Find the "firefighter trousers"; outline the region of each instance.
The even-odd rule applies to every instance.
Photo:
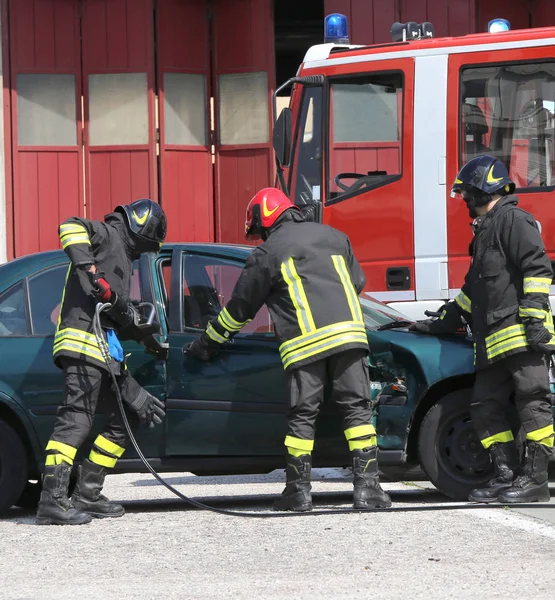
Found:
[[[528,351],[509,356],[486,368],[477,371],[471,406],[471,415],[475,429],[484,447],[488,448],[495,443],[510,441],[514,439],[508,415],[509,405],[513,394],[518,417],[527,439],[553,448],[553,416],[549,383],[549,356],[538,352]]]
[[[64,404],[58,408],[56,421],[53,432],[46,448],[47,452],[46,465],[64,462],[72,464],[78,450],[90,433],[95,413],[100,409],[106,414],[106,423],[101,434],[96,437],[88,459],[95,463],[108,468],[113,468],[125,450],[128,438],[113,388],[110,374],[105,370],[76,359],[62,358],[60,362],[64,372]],[[127,412],[128,420],[133,428],[138,424],[138,417],[133,413]],[[122,377],[132,377],[127,372]]]
[[[288,417],[288,434],[284,441],[289,453],[297,456],[311,453],[314,445],[316,419],[325,396],[338,405],[343,415],[345,428],[345,435],[351,450],[366,448],[376,445],[376,433],[372,423],[372,412],[367,351],[360,349],[351,349],[287,372],[286,381],[290,396],[290,409]]]

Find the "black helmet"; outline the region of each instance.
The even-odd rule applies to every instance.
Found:
[[[484,194],[490,196],[494,194],[499,193],[503,195],[512,193],[515,189],[515,185],[510,178],[506,166],[498,159],[489,155],[479,155],[468,161],[460,170],[451,189],[452,194],[473,191],[472,188],[478,190]]]
[[[167,229],[167,220],[164,212],[159,204],[149,199],[140,199],[130,204],[116,206],[115,211],[125,214],[127,223],[131,231],[140,239],[150,244],[154,243],[157,251],[165,240]]]

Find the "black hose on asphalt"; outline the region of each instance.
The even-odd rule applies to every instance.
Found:
[[[394,506],[387,508],[377,508],[360,510],[352,508],[342,509],[328,509],[305,512],[282,512],[262,513],[230,510],[217,508],[197,501],[186,496],[163,479],[150,464],[140,449],[129,424],[116,377],[111,366],[112,360],[104,333],[101,326],[100,313],[112,305],[99,303],[96,308],[95,317],[93,321],[93,329],[101,351],[111,377],[118,404],[127,433],[138,456],[155,479],[181,500],[200,510],[206,510],[217,513],[232,516],[255,518],[272,518],[351,514],[363,514],[377,512],[414,512],[479,509],[490,508],[500,509],[511,505],[495,504],[467,504],[411,506],[406,507],[400,506]],[[555,508],[555,504],[519,503],[518,508]]]

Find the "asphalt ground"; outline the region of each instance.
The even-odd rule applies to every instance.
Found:
[[[126,515],[120,519],[98,520],[81,527],[35,526],[33,512],[13,508],[0,523],[0,599],[119,599],[306,599],[319,598],[379,599],[516,598],[553,599],[555,595],[555,487],[549,508],[520,509],[490,508],[451,510],[462,504],[448,502],[427,482],[385,483],[396,507],[410,508],[410,512],[392,512],[284,517],[265,519],[226,516],[188,508],[148,475],[127,474],[107,477],[106,494],[125,505]],[[198,477],[187,474],[169,474],[165,477],[184,494],[222,508],[271,514],[272,499],[283,490],[283,470],[262,476]],[[316,470],[312,491],[316,510],[350,508],[351,484],[342,471]]]

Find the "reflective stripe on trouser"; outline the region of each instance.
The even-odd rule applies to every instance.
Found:
[[[65,443],[50,439],[46,447],[47,454],[45,462],[46,466],[60,464],[64,462],[72,465],[77,452],[77,448]]]
[[[372,424],[368,424],[364,425],[361,425],[345,430],[344,434],[348,442],[349,447],[349,451],[360,450],[378,445],[377,444],[376,430]]]
[[[127,436],[121,415],[112,389],[110,376],[105,370],[78,360],[62,357],[60,361],[64,372],[64,404],[58,408],[57,417],[49,445],[56,444],[57,449],[65,445],[74,449],[75,453],[89,435],[97,408],[102,406],[107,422],[101,435],[96,438],[93,450],[98,454],[104,454],[112,459],[122,453],[127,443]],[[128,411],[127,415],[133,428],[138,424],[138,417],[132,412]],[[118,379],[131,376],[126,373]],[[52,453],[56,450],[52,446]]]
[[[538,436],[546,440],[545,445],[552,443],[553,419],[548,374],[548,361],[546,355],[535,352],[527,351],[509,356],[484,369],[477,370],[471,405],[471,414],[474,427],[484,447],[489,448],[493,443],[506,442],[513,439],[512,429],[519,424],[510,420],[510,412],[514,410],[510,396],[515,393],[515,405],[519,420],[527,436]]]
[[[90,453],[89,458],[90,461],[104,467],[113,468],[116,464],[118,459],[122,456],[125,451],[125,448],[112,442],[102,435],[98,435],[93,445],[93,448]]]
[[[286,373],[286,381],[290,396],[290,409],[288,417],[288,438],[313,441],[315,437],[315,424],[325,393],[333,403],[337,404],[343,416],[346,430],[362,427],[366,428],[371,427],[372,413],[370,402],[370,389],[366,351],[358,349],[350,349],[290,371]],[[367,433],[362,433],[361,436],[371,437],[370,428]]]
[[[288,435],[285,439],[284,445],[287,447],[288,453],[294,456],[300,456],[302,455],[311,454],[314,446],[314,440],[307,440]]]

